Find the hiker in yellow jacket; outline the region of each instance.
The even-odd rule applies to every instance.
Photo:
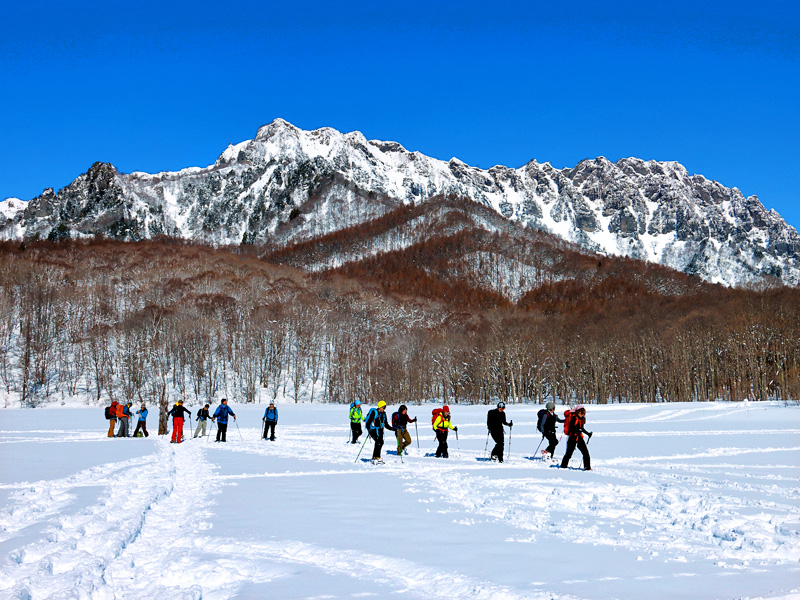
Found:
[[[450,420],[450,413],[449,406],[445,405],[433,422],[433,427],[439,444],[437,448],[435,456],[438,457],[449,458],[447,441],[449,430],[457,431],[458,428],[453,426]]]

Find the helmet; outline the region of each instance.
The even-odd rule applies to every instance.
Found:
[[[387,405],[385,401],[379,401],[377,407],[378,405],[378,408],[386,407]]]
[[[551,401],[548,401],[545,406],[547,410],[554,410],[555,408],[555,403]]]
[[[497,403],[497,408],[500,409],[504,409],[506,405],[505,404],[505,403],[501,401]]]

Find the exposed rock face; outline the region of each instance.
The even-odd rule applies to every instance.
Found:
[[[329,128],[306,132],[279,119],[259,129],[255,139],[228,147],[212,166],[175,172],[121,174],[108,164],[97,163],[57,194],[50,188],[29,202],[12,199],[0,203],[0,239],[94,236],[99,234],[132,241],[164,234],[216,244],[265,243],[280,245],[312,238],[372,219],[401,204],[420,204],[437,195],[462,196],[491,207],[506,218],[562,237],[599,253],[623,255],[659,263],[727,285],[742,285],[773,276],[790,285],[800,285],[800,235],[774,211],[767,211],[756,196],[745,198],[737,188],[730,189],[699,175],[689,175],[681,164],[627,158],[613,163],[601,157],[561,170],[534,161],[516,170],[500,166],[483,171],[455,159],[445,162],[406,150],[396,142],[368,141],[358,132],[344,134]]]

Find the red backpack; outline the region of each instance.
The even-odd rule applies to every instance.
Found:
[[[564,412],[564,420],[565,418],[564,427],[564,434],[568,436],[570,431],[570,427],[575,416],[570,409]]]
[[[432,421],[431,419],[432,426],[434,425],[437,418],[442,412],[443,408],[437,408],[432,410]]]

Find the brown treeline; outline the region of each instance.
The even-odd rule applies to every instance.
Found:
[[[490,291],[444,277],[424,265],[423,255],[439,247],[411,248],[334,271],[312,276],[294,268],[267,263],[241,249],[218,249],[166,240],[134,243],[108,241],[0,243],[0,383],[7,394],[28,406],[72,396],[166,404],[180,398],[192,404],[225,395],[243,403],[282,398],[298,401],[401,403],[436,398],[451,402],[532,401],[631,402],[800,399],[800,291],[793,289],[737,290],[702,284],[681,274],[665,284],[666,272],[632,261],[603,259],[603,278],[549,280],[513,302]]]

